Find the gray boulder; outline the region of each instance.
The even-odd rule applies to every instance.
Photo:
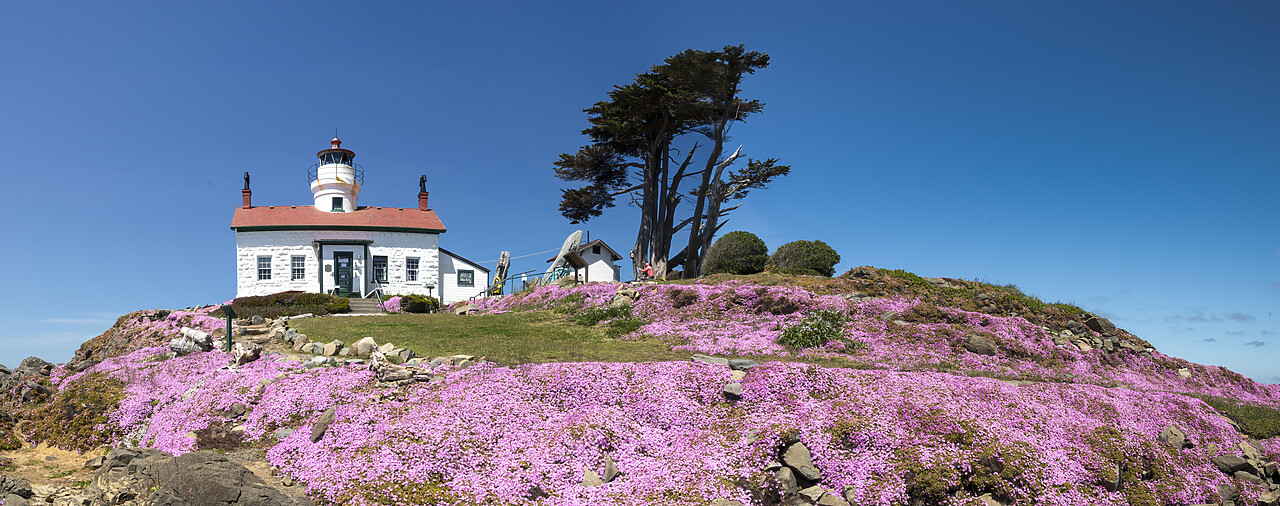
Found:
[[[241,505],[303,505],[310,501],[292,498],[271,487],[242,465],[231,462],[224,456],[213,452],[195,452],[176,457],[157,450],[138,448],[113,450],[81,495],[71,498],[71,504],[131,504],[208,506]]]
[[[266,321],[262,316],[258,315],[254,315],[251,319],[251,323],[254,325],[261,325],[265,323],[266,323]]]
[[[728,382],[723,388],[723,394],[728,400],[735,401],[740,399],[742,394],[742,385],[738,382]]]
[[[170,341],[169,345],[169,349],[178,356],[184,356],[202,351],[189,337],[179,337]]]
[[[759,365],[759,363],[753,360],[745,359],[733,359],[728,361],[728,365],[731,369],[743,371],[748,370]]]
[[[1211,459],[1212,464],[1225,474],[1232,475],[1238,471],[1246,471],[1252,473],[1256,470],[1253,465],[1243,458],[1233,455],[1221,455]]]
[[[962,345],[969,352],[981,355],[992,356],[996,355],[998,349],[995,343],[987,337],[975,334],[970,334],[965,336]]]
[[[1176,450],[1180,450],[1189,446],[1185,433],[1175,426],[1167,426],[1158,437],[1158,441],[1165,443],[1171,446]]]
[[[238,342],[233,345],[232,353],[233,357],[232,362],[234,365],[239,366],[252,362],[260,358],[263,348],[262,346],[254,343],[250,343],[246,344]]]
[[[781,459],[782,463],[793,470],[799,476],[810,481],[820,481],[820,470],[813,464],[811,452],[802,442],[797,442],[787,447],[784,451]]]
[[[373,337],[364,337],[354,344],[355,353],[360,356],[367,356],[372,355],[373,352],[378,350],[378,345]]]
[[[335,340],[323,345],[321,352],[325,356],[336,356],[343,348],[345,344],[339,340]]]
[[[692,361],[716,365],[729,366],[729,360],[722,357],[716,357],[700,354],[696,354],[691,357]]]
[[[310,439],[312,443],[318,442],[324,435],[330,425],[336,421],[336,407],[331,406],[323,412],[317,422],[313,425]]]

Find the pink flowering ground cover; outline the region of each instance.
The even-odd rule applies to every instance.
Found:
[[[985,492],[1019,504],[1073,505],[1186,504],[1217,501],[1216,485],[1233,484],[1251,505],[1264,489],[1225,476],[1208,459],[1234,452],[1244,436],[1195,394],[1280,407],[1280,386],[1258,384],[1227,370],[1152,353],[1087,351],[1057,345],[1045,330],[1025,320],[937,307],[938,319],[917,318],[922,302],[900,298],[853,300],[794,287],[720,283],[640,286],[630,312],[645,323],[625,339],[658,339],[679,350],[734,356],[822,358],[857,366],[845,369],[770,359],[744,376],[741,397],[731,401],[722,391],[732,375],[727,367],[696,362],[557,363],[437,369],[438,380],[401,387],[379,386],[370,370],[358,365],[309,368],[272,354],[238,368],[227,367],[228,355],[217,351],[166,359],[164,347],[149,347],[107,360],[80,374],[55,373],[56,385],[63,390],[93,372],[124,381],[124,399],[107,416],[116,445],[147,445],[178,454],[199,449],[189,433],[223,423],[241,425],[245,441],[265,449],[267,462],[303,482],[320,502],[333,504],[704,505],[719,497],[756,505],[778,493],[760,480],[761,473],[787,443],[804,442],[822,473],[822,485],[860,505],[973,504]],[[571,288],[548,286],[506,297],[474,302],[486,313],[553,309],[572,312],[614,304],[620,285],[590,284]],[[810,348],[794,349],[778,344],[778,337],[820,311],[840,313],[844,321],[840,336]],[[1155,438],[1167,426],[1180,427],[1196,446],[1176,451]],[[994,357],[966,352],[961,343],[974,333],[998,344]],[[616,480],[595,487],[582,484],[586,471],[603,474],[608,458],[622,474]],[[311,425],[331,406],[337,418],[318,442],[311,442]],[[229,422],[223,413],[237,402],[248,407],[244,417]],[[1260,442],[1271,460],[1280,459],[1280,440]],[[1119,470],[1122,488],[1110,492],[1102,485]]]
[[[1109,354],[1102,350],[1080,351],[1073,346],[1059,347],[1045,330],[1021,317],[1002,317],[944,307],[937,309],[949,317],[945,322],[904,322],[899,319],[921,303],[917,300],[892,297],[853,301],[837,295],[819,295],[793,285],[762,286],[733,281],[716,284],[658,284],[638,287],[639,298],[632,306],[634,314],[647,322],[630,338],[657,338],[676,349],[733,356],[792,355],[845,359],[879,368],[907,371],[920,370],[961,370],[1007,378],[1082,383],[1108,386],[1123,385],[1146,391],[1165,391],[1223,397],[1280,408],[1280,385],[1262,385],[1222,368],[1195,364],[1153,351],[1149,357],[1129,350]],[[569,302],[586,308],[608,305],[620,284],[590,284],[573,287],[546,286],[506,297],[475,301],[481,312],[556,308]],[[817,310],[836,310],[847,314],[846,342],[830,342],[823,346],[800,350],[788,349],[776,342],[783,331]],[[967,353],[961,345],[966,334],[981,334],[996,342],[1000,350],[995,357]],[[1187,368],[1191,377],[1180,377],[1178,369]]]
[[[212,424],[235,401],[248,404],[246,438],[267,446],[267,461],[306,483],[316,497],[335,504],[705,504],[718,496],[752,503],[751,481],[788,441],[798,440],[810,447],[827,487],[856,497],[856,504],[903,505],[909,497],[933,497],[937,504],[971,504],[974,496],[988,491],[1026,504],[1172,504],[1208,501],[1214,497],[1214,486],[1232,481],[1209,464],[1208,443],[1231,449],[1244,437],[1200,400],[1181,395],[1051,382],[1014,385],[993,379],[936,373],[830,368],[787,362],[766,363],[746,374],[741,401],[728,401],[720,391],[729,378],[728,368],[692,362],[622,363],[558,363],[504,367],[485,365],[447,372],[442,382],[401,388],[377,387],[370,371],[356,366],[303,369],[297,363],[266,358],[235,369],[225,367],[227,356],[217,351],[153,362],[156,349],[146,349],[99,364],[95,369],[126,381],[126,398],[110,418],[126,435],[117,444],[141,443],[179,454],[197,449],[185,434]],[[1158,443],[1154,437],[1168,425],[1180,426],[1197,447],[1179,452]],[[603,473],[606,454],[623,474],[603,487],[581,485],[585,470]],[[309,425],[329,406],[336,406],[337,420],[319,442],[311,443]],[[1099,485],[1114,463],[1132,475],[1124,489],[1111,493]],[[277,442],[272,432],[278,427],[300,428]],[[1262,490],[1244,487],[1245,497],[1256,497]]]

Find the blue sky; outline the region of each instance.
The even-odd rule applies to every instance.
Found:
[[[378,2],[0,2],[0,145],[5,153],[6,245],[0,253],[11,286],[0,295],[0,362],[12,366],[29,354],[65,362],[79,343],[103,331],[123,312],[223,302],[234,295],[234,235],[228,227],[245,171],[251,172],[256,205],[309,204],[305,172],[336,129],[367,171],[361,205],[415,207],[418,174],[427,173],[432,205],[449,228],[441,245],[479,262],[494,260],[503,249],[517,257],[554,248],[575,228],[557,214],[560,187],[550,164],[584,143],[585,108],[672,53],[737,44],[771,54],[773,65],[744,81],[744,96],[765,101],[766,110],[735,129],[733,143],[756,158],[776,157],[793,166],[792,175],[750,196],[725,229],[754,231],[772,248],[796,239],[824,240],[843,256],[838,271],[861,265],[906,269],[919,274],[1011,283],[1048,301],[1075,302],[1181,358],[1225,366],[1261,381],[1280,382],[1280,229],[1276,204],[1280,175],[1280,3],[1272,1],[1012,2],[564,2]],[[619,206],[584,227],[622,252],[634,241],[636,209]],[[516,260],[512,270],[543,269],[543,254]]]

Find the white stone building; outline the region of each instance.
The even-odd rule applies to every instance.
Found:
[[[358,206],[358,196],[363,183],[363,168],[353,162],[354,152],[341,148],[341,141],[334,137],[329,148],[316,153],[320,161],[307,171],[315,203],[301,206],[252,206],[248,172],[246,173],[242,207],[235,210],[230,227],[236,232],[237,254],[237,297],[268,294],[292,290],[338,294],[345,297],[370,297],[379,285],[384,295],[415,294],[436,296],[444,305],[482,294],[489,281],[489,270],[439,247],[440,235],[447,230],[433,209],[429,209],[424,176],[420,181],[417,209]]]

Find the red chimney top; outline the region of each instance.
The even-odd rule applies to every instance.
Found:
[[[331,141],[331,148],[336,149],[340,148],[342,141],[341,141],[335,136]]]

